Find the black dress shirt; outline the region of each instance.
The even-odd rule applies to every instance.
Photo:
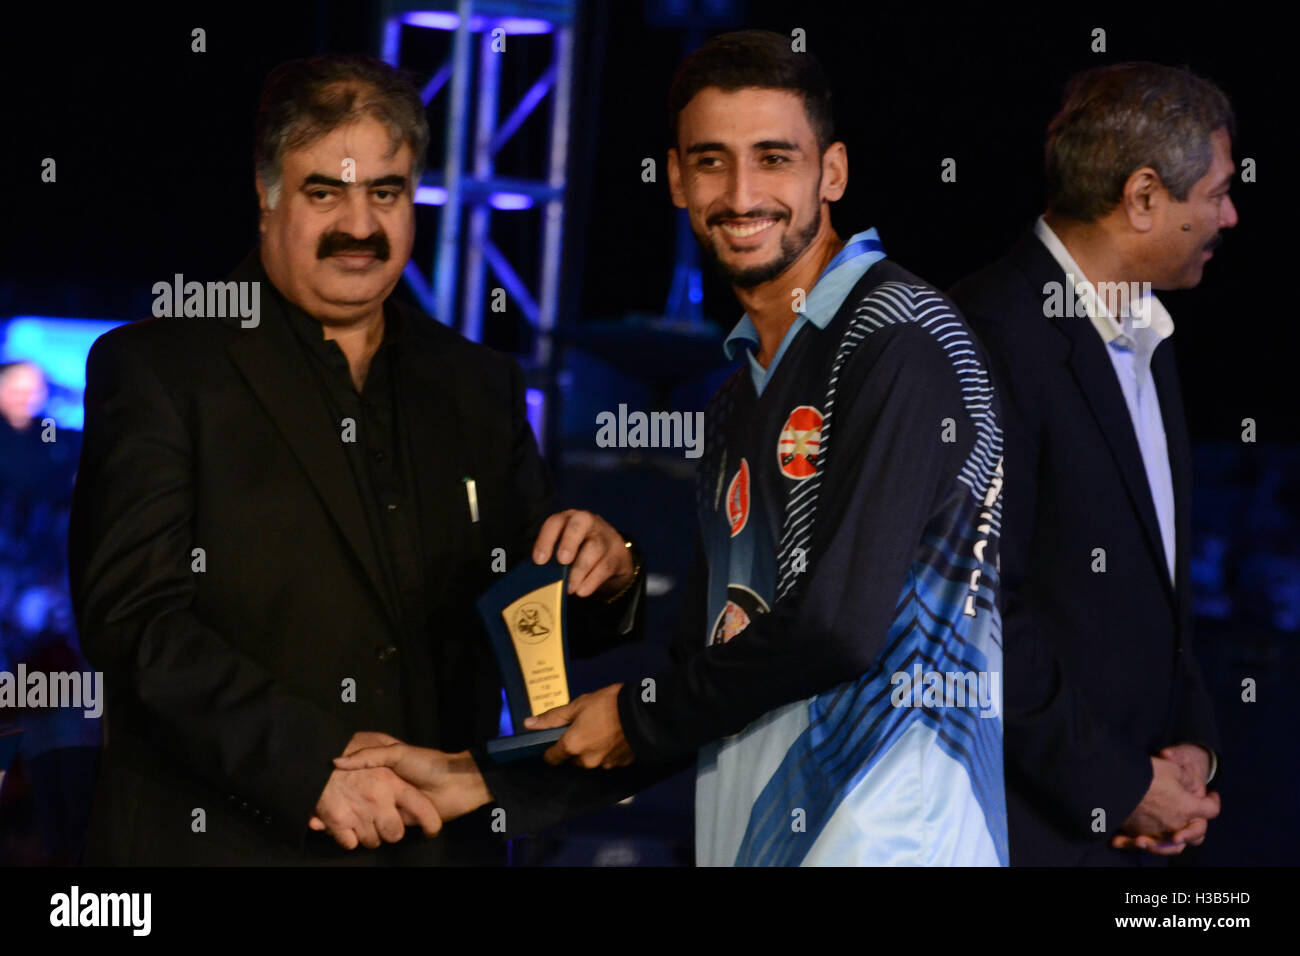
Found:
[[[411,727],[418,729],[413,739],[432,743],[436,736],[436,702],[429,699],[428,688],[435,686],[431,627],[423,598],[428,570],[422,553],[409,435],[398,398],[401,389],[398,355],[402,345],[402,314],[385,302],[383,335],[360,391],[353,382],[348,361],[336,341],[326,338],[324,326],[291,302],[283,300],[289,323],[301,344],[346,454],[380,562],[390,603],[397,609],[402,628],[397,644],[379,640],[375,650],[382,658],[403,655],[403,688]]]

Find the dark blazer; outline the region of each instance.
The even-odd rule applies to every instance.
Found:
[[[1001,398],[1006,455],[1001,550],[1003,591],[1005,746],[1011,863],[1019,866],[1137,863],[1138,855],[1108,847],[1151,783],[1150,757],[1165,746],[1187,742],[1218,748],[1209,699],[1189,644],[1190,450],[1171,339],[1161,343],[1153,353],[1152,368],[1165,428],[1175,496],[1176,570],[1172,585],[1143,463],[1125,400],[1104,343],[1086,316],[1046,318],[1044,284],[1065,282],[1065,273],[1031,231],[1005,258],[958,283],[949,293],[986,346]],[[1104,549],[1105,571],[1095,571],[1095,549]]]
[[[539,524],[551,510],[551,486],[526,419],[522,375],[513,361],[390,299],[403,321],[398,398],[409,426],[431,619],[440,625],[422,642],[403,641],[340,437],[279,301],[253,252],[230,278],[262,282],[260,325],[244,330],[238,318],[161,318],[131,323],[97,339],[88,357],[85,437],[69,533],[70,577],[82,646],[108,685],[106,743],[87,852],[89,863],[500,862],[503,848],[477,813],[450,824],[436,841],[415,834],[379,851],[344,851],[306,825],[338,755],[355,731],[383,731],[412,743],[458,751],[497,735],[501,696],[497,667],[471,602],[493,581],[493,549],[505,548],[510,565],[527,558]],[[604,603],[577,601],[571,615],[573,652],[590,652],[613,617]],[[471,523],[463,477],[476,480],[480,522]],[[344,701],[344,681],[355,681],[355,702]],[[193,570],[195,548],[203,548],[205,569]],[[206,832],[194,832],[197,809],[204,812]]]

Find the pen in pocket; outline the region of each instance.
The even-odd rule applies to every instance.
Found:
[[[478,501],[475,480],[468,476],[463,478],[466,489],[469,511],[472,523],[478,523],[479,517]]]

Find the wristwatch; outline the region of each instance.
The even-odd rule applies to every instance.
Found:
[[[624,546],[629,550],[633,564],[632,577],[626,585],[613,595],[605,599],[606,604],[613,604],[638,582],[642,572],[643,562],[640,550],[631,539],[625,539]]]

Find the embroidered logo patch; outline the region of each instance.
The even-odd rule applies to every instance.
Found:
[[[728,642],[747,627],[754,617],[768,612],[769,608],[760,596],[753,591],[741,585],[729,584],[727,590],[728,599],[716,620],[711,633],[710,644],[719,644]]]
[[[745,528],[750,510],[750,484],[747,460],[742,458],[737,472],[728,486],[727,495],[727,515],[730,526],[730,533],[733,538]]]
[[[820,451],[821,433],[824,417],[815,407],[801,404],[791,412],[779,436],[777,451],[778,463],[783,475],[798,480],[804,480],[815,474],[817,457]]]

